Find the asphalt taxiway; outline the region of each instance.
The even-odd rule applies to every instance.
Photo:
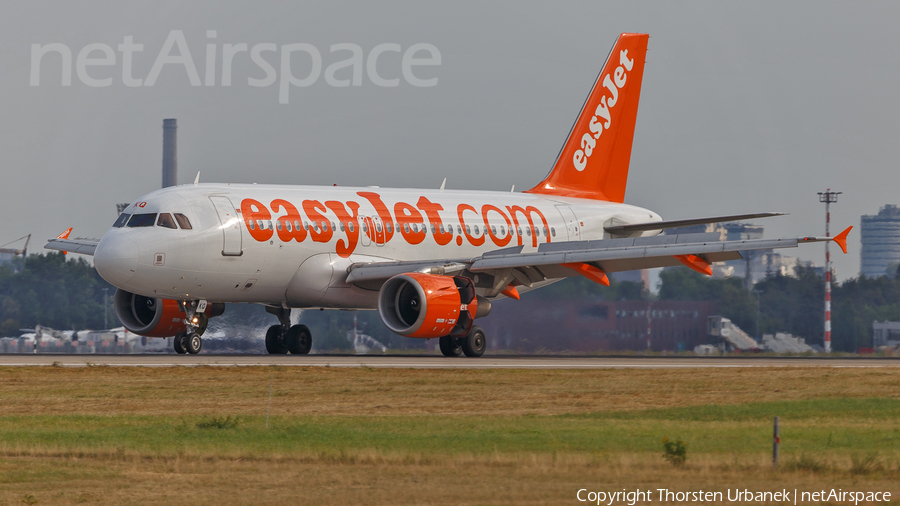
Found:
[[[124,355],[22,354],[0,355],[0,367],[21,366],[50,366],[79,367],[100,366],[125,367],[230,366],[352,367],[389,368],[432,368],[437,369],[454,368],[477,369],[531,369],[690,368],[803,367],[860,368],[900,368],[900,358],[809,357],[682,357],[562,356],[535,356],[487,355],[478,359],[452,358],[434,355],[246,355],[201,353],[197,355],[147,354]]]

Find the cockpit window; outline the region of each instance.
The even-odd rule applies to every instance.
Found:
[[[114,222],[113,227],[118,228],[125,226],[131,216],[132,215],[125,213],[121,213],[115,223]]]
[[[173,229],[177,229],[175,221],[169,213],[160,213],[157,222],[157,226]]]
[[[176,219],[181,229],[188,230],[192,230],[191,224],[188,218],[184,214],[178,213],[174,213],[175,221]]]
[[[156,213],[150,213],[146,214],[134,214],[128,222],[127,227],[131,228],[140,227],[151,227],[155,224],[156,220]]]

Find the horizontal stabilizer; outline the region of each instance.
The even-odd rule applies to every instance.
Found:
[[[638,232],[647,231],[714,223],[728,222],[785,215],[788,213],[772,212],[762,213],[724,216],[682,220],[675,220],[643,223],[615,226],[605,227],[605,230],[611,234],[618,235],[623,235]]]

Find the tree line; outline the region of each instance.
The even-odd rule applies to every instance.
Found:
[[[68,258],[65,254],[53,252],[43,255],[31,255],[23,260],[19,258],[11,263],[0,267],[0,336],[13,337],[20,335],[19,329],[34,328],[37,324],[57,329],[104,329],[104,287],[107,291],[109,304],[108,320],[111,327],[116,321],[111,306],[115,288],[100,277],[92,265],[78,254]]]
[[[798,266],[795,277],[772,274],[756,284],[749,292],[740,278],[713,279],[682,267],[664,269],[660,274],[659,293],[652,296],[641,283],[611,281],[609,288],[580,277],[566,279],[522,296],[553,300],[562,305],[567,300],[646,300],[716,301],[721,315],[728,318],[752,336],[785,331],[806,339],[808,343],[821,343],[824,330],[824,280],[814,269]],[[58,329],[103,329],[107,310],[107,327],[118,326],[112,306],[115,288],[102,279],[82,256],[48,253],[43,255],[32,255],[0,267],[0,336],[18,336],[20,329],[41,325]],[[900,275],[871,278],[863,276],[832,284],[832,348],[839,351],[854,351],[872,344],[872,321],[900,321]],[[301,318],[329,348],[350,349],[345,333],[353,328],[354,312],[357,317],[359,330],[394,348],[419,347],[419,342],[394,335],[381,324],[377,312],[319,311],[306,310]],[[246,319],[256,314],[262,319],[268,318],[260,305],[230,305],[225,314]],[[104,308],[104,288],[108,297]]]

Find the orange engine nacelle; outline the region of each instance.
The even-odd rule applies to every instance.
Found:
[[[119,289],[117,289],[114,300],[114,306],[117,317],[127,330],[136,334],[149,337],[170,337],[184,331],[186,327],[184,323],[185,314],[179,302],[174,300],[141,296]],[[207,305],[205,313],[208,317],[220,316],[224,311],[224,304],[218,303],[212,303]]]
[[[486,299],[476,296],[474,284],[471,279],[460,276],[453,277],[418,273],[408,273],[391,277],[382,287],[379,295],[378,310],[384,324],[392,331],[403,336],[421,338],[432,338],[450,335],[463,336],[468,333],[476,317],[486,316],[490,310],[490,302]]]

